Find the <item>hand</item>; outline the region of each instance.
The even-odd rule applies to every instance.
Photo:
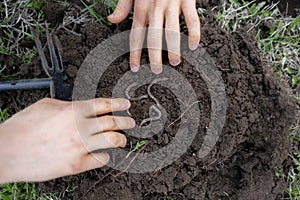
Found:
[[[113,111],[119,111],[128,109],[130,105],[129,101],[122,99],[99,99],[76,102],[67,102],[51,99],[44,99],[28,107],[24,110],[16,114],[0,125],[0,183],[10,182],[31,181],[43,181],[69,175],[75,174],[104,166],[109,160],[109,155],[106,153],[89,153],[95,150],[118,147],[124,147],[127,141],[125,136],[115,130],[134,128],[135,124],[134,119],[127,117],[102,116]],[[73,119],[76,115],[76,121]]]
[[[182,11],[184,14],[189,33],[189,49],[194,50],[198,47],[200,40],[200,23],[196,8],[196,0],[135,0],[134,7],[134,16],[132,25],[132,29],[130,37],[130,47],[131,51],[130,56],[130,60],[131,70],[135,72],[139,70],[142,48],[145,35],[145,26],[149,23],[149,29],[147,41],[149,52],[149,56],[151,68],[154,73],[158,74],[162,72],[162,41],[163,33],[162,29],[165,23],[165,32],[168,49],[168,56],[171,65],[176,66],[181,62],[180,55],[180,31],[179,16]],[[113,23],[118,23],[125,19],[131,10],[133,4],[133,0],[119,0],[117,7],[113,14],[107,18]]]

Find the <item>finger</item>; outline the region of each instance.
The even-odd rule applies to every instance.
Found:
[[[128,15],[129,14],[132,7],[133,1],[134,0],[119,0],[116,8],[112,14],[108,16],[108,20],[113,23],[119,23],[125,19]]]
[[[142,1],[137,1],[135,2],[134,11],[134,16],[132,25],[132,29],[130,35],[130,63],[131,69],[134,73],[138,71],[140,66],[140,62],[143,44],[145,36],[145,32],[146,28],[145,29],[147,18],[148,6],[146,2]]]
[[[71,166],[70,167],[70,175],[72,174],[76,174],[94,169],[103,167],[105,165],[109,162],[109,158],[110,158],[108,153],[95,153],[91,154],[89,153],[83,156],[80,160],[73,162]]]
[[[131,69],[133,72],[137,72],[139,70],[140,66],[140,62],[142,50],[143,43],[145,36],[145,28],[135,28],[137,29],[132,29],[130,35],[130,65]]]
[[[109,116],[101,116],[103,117],[89,119],[87,120],[86,129],[90,134],[95,134],[108,131],[123,130],[130,129],[135,127],[135,120],[129,117]]]
[[[96,150],[111,148],[124,147],[126,146],[127,141],[126,136],[117,132],[105,132],[103,133],[97,134],[92,136],[87,139],[86,143],[86,147],[88,151],[88,152],[92,152]]]
[[[170,6],[169,7],[166,12],[166,19],[165,30],[166,40],[168,48],[168,54],[169,60],[171,65],[176,66],[181,62],[180,57],[180,33],[179,16],[179,12],[180,12],[178,4],[175,3]]]
[[[94,99],[81,102],[78,103],[82,110],[83,109],[84,116],[90,117],[104,114],[116,111],[120,111],[129,109],[130,107],[130,101],[126,99],[118,98],[114,99],[106,98],[96,98],[98,99]]]
[[[189,47],[192,51],[193,50],[197,49],[198,46],[200,41],[200,21],[197,13],[196,6],[196,1],[194,0],[189,0],[185,1],[182,1],[182,9],[188,29],[189,35]]]
[[[160,7],[158,6],[153,8],[153,11],[149,17],[149,27],[148,32],[147,43],[149,54],[149,58],[152,72],[156,74],[160,74],[162,71],[162,42],[163,32],[162,32],[164,17],[164,10]]]

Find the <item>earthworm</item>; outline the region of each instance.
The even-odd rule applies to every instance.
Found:
[[[139,97],[133,98],[131,98],[129,93],[131,89],[137,85],[137,83],[133,83],[129,85],[125,90],[125,95],[128,100],[137,101],[143,99],[148,98],[148,95],[143,95]],[[127,114],[130,116],[132,116],[132,115],[129,110],[127,110]]]
[[[135,86],[137,85],[137,83],[133,83],[129,85],[125,90],[125,94],[126,98],[130,100],[131,98],[129,94],[130,90]]]
[[[150,96],[146,95],[143,95],[139,97],[134,97],[130,99],[133,101],[137,101],[148,98]]]
[[[125,90],[125,94],[126,98],[133,101],[137,101],[143,99],[148,98],[148,95],[143,95],[139,97],[135,97],[131,98],[129,93],[131,89],[137,85],[137,83],[132,83],[132,84],[128,86]]]
[[[156,116],[147,118],[142,121],[139,126],[140,127],[145,124],[145,123],[150,122],[154,120],[159,120],[161,118],[162,114],[160,110],[158,109],[156,105],[152,105],[150,108],[150,110],[152,109],[157,112],[158,115]]]
[[[154,120],[159,120],[161,118],[162,114],[160,110],[158,109],[161,108],[162,108],[159,102],[154,96],[151,92],[151,87],[156,83],[160,81],[164,81],[169,79],[165,77],[163,78],[158,78],[152,81],[151,84],[150,83],[147,89],[147,92],[150,98],[155,101],[155,102],[157,106],[157,108],[155,105],[150,107],[150,109],[156,110],[155,111],[159,114],[156,116],[147,118],[143,120],[139,126],[140,127],[144,124],[148,122],[150,122]]]
[[[158,78],[152,81],[149,85],[147,89],[147,91],[148,95],[143,95],[139,97],[133,98],[131,98],[129,93],[131,89],[137,85],[137,83],[133,83],[128,86],[125,90],[125,95],[127,99],[135,101],[143,99],[150,97],[156,104],[151,106],[150,109],[154,110],[157,114],[157,116],[147,118],[143,120],[139,126],[140,127],[146,123],[154,120],[158,120],[161,118],[162,114],[163,113],[159,110],[162,108],[159,102],[154,96],[151,92],[151,87],[155,84],[160,81],[165,81],[169,79],[166,77],[163,78]],[[127,112],[130,117],[131,116],[132,116],[128,109]]]
[[[158,78],[152,81],[150,85],[148,86],[147,91],[150,98],[153,99],[158,107],[161,108],[161,106],[159,102],[153,95],[151,92],[151,87],[156,83],[160,81],[165,81],[169,79],[165,77],[163,78]]]

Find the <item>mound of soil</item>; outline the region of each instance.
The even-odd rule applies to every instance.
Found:
[[[124,200],[139,199],[164,199],[167,195],[175,199],[228,199],[228,195],[233,199],[280,199],[286,189],[286,183],[283,178],[275,176],[275,168],[280,167],[286,168],[290,148],[289,129],[295,119],[296,103],[290,94],[288,85],[282,82],[268,69],[261,62],[254,34],[241,31],[228,34],[221,30],[212,22],[208,22],[202,26],[202,39],[201,44],[215,61],[225,83],[228,103],[226,122],[221,135],[217,144],[205,159],[199,159],[195,154],[201,145],[208,125],[210,121],[211,101],[208,89],[204,81],[194,67],[184,60],[180,65],[174,68],[186,78],[196,91],[200,114],[198,133],[188,151],[171,165],[155,172],[140,174],[133,174],[116,171],[107,167],[91,171],[74,176],[70,176],[39,184],[40,192],[63,191],[62,199],[120,199]],[[69,81],[73,82],[77,72],[87,54],[98,44],[111,35],[130,29],[130,21],[126,21],[113,30],[96,23],[91,23],[77,30],[81,35],[73,35],[61,29],[55,32],[63,43],[63,60],[68,66],[68,73]],[[97,96],[111,97],[113,87],[124,73],[129,70],[128,54],[114,62],[100,79]],[[12,92],[1,94],[0,106],[9,108],[9,112],[13,113],[50,94],[46,91]],[[170,115],[166,124],[175,120],[181,114],[178,108],[178,102],[169,90],[154,84],[152,91]],[[152,151],[162,147],[171,141],[179,125],[180,121],[173,126],[164,129],[161,133],[149,139],[150,143],[145,147],[144,151]],[[138,122],[147,117],[148,109],[152,102],[146,100],[133,104],[131,112]],[[37,59],[35,65],[22,66],[19,77],[39,77],[44,75]],[[143,52],[142,63],[148,63],[147,52]],[[137,138],[129,137],[129,141],[136,142]],[[164,63],[167,64],[167,56],[164,54]]]
[[[295,118],[295,105],[287,90],[288,86],[282,83],[267,69],[261,64],[254,37],[244,32],[236,32],[229,35],[212,24],[207,24],[202,27],[202,45],[215,60],[224,80],[229,103],[226,123],[218,143],[209,156],[204,160],[198,159],[194,154],[198,149],[203,140],[210,118],[211,102],[208,90],[205,83],[197,71],[185,61],[175,69],[185,76],[196,92],[201,110],[199,133],[186,153],[172,165],[152,173],[136,174],[120,173],[114,170],[106,168],[92,171],[79,175],[40,184],[43,191],[56,190],[63,190],[77,185],[76,190],[63,196],[67,199],[71,198],[98,199],[163,199],[167,194],[176,199],[213,199],[226,198],[225,192],[234,198],[243,199],[279,199],[287,187],[283,179],[275,177],[275,169],[284,165],[289,153],[290,146],[288,132],[290,126]],[[110,34],[106,27],[95,24],[88,24],[82,31],[83,37],[72,36],[58,31],[59,38],[64,42],[64,60],[71,66],[69,76],[75,76],[75,72],[81,64],[88,51]],[[115,61],[103,75],[99,81],[98,96],[111,97],[113,87],[121,76],[129,69],[128,56],[124,56]],[[153,89],[153,93],[172,116],[167,121],[171,122],[179,116],[178,103],[172,97],[172,93],[156,85]],[[170,128],[166,128],[161,134],[152,137],[144,151],[156,150],[169,143],[179,127],[175,126]],[[134,104],[131,111],[138,122],[144,118],[151,103],[146,101]],[[143,55],[143,62],[147,63],[147,51]],[[135,142],[137,138],[129,137],[129,141]],[[118,29],[113,33],[122,31]]]

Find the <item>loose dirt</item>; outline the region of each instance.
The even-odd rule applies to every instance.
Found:
[[[215,61],[225,83],[228,106],[225,126],[217,144],[205,159],[199,159],[195,154],[199,149],[201,145],[210,121],[211,103],[209,92],[205,83],[198,72],[184,60],[180,65],[174,68],[186,78],[196,91],[200,114],[198,133],[188,151],[171,165],[155,172],[140,174],[121,173],[107,167],[83,173],[79,175],[66,177],[38,184],[42,192],[59,191],[65,191],[62,199],[120,199],[124,200],[141,199],[164,199],[167,195],[175,199],[228,199],[227,194],[233,199],[281,199],[288,184],[280,177],[275,177],[275,168],[282,168],[286,171],[290,163],[288,157],[290,149],[289,130],[295,119],[296,104],[289,91],[288,85],[281,81],[268,69],[261,62],[255,38],[255,34],[242,31],[227,33],[219,29],[213,21],[208,19],[206,23],[202,24],[202,37],[201,44]],[[91,23],[77,30],[82,35],[76,36],[61,30],[55,31],[63,45],[63,60],[68,66],[69,82],[73,82],[77,72],[87,54],[99,43],[110,36],[119,32],[130,29],[130,21],[125,21],[120,26],[109,29],[105,26],[95,23]],[[42,98],[49,95],[48,90],[42,91],[12,92],[0,94],[0,107],[7,107],[12,114]],[[128,55],[119,58],[109,67],[99,81],[97,96],[111,97],[113,88],[118,80],[129,68]],[[180,117],[179,102],[169,90],[158,85],[153,85],[152,92],[159,100],[170,115],[167,120],[167,124]],[[143,151],[151,152],[168,144],[174,137],[180,121],[165,129],[159,134],[148,139],[149,143]],[[154,103],[146,99],[141,101],[134,102],[130,111],[138,122],[147,117],[148,109]],[[34,64],[21,66],[18,78],[39,77],[45,76],[37,58]],[[142,57],[142,63],[149,63],[146,50]],[[129,137],[128,141],[136,142],[139,138]],[[167,57],[164,52],[164,63],[167,64]],[[141,94],[146,89],[140,88]],[[129,150],[129,143],[125,149]],[[55,23],[60,20],[55,18]]]

